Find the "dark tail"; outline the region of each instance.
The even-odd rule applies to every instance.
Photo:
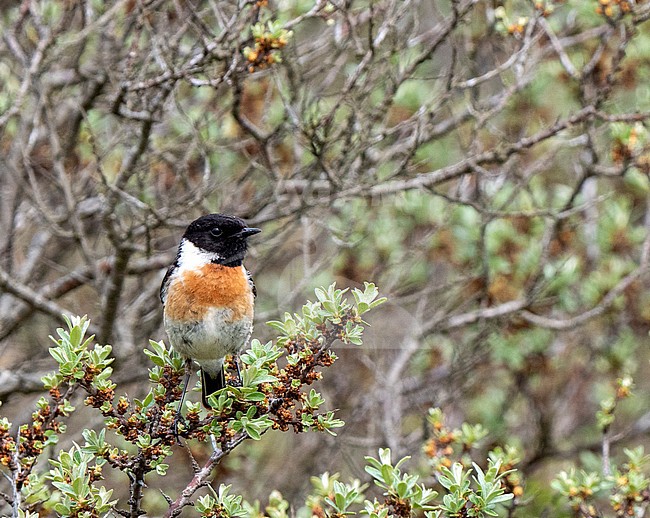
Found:
[[[217,375],[213,376],[209,374],[203,369],[201,369],[202,391],[202,403],[207,410],[211,409],[207,400],[208,396],[221,389],[226,386],[225,375],[223,367],[222,367]]]

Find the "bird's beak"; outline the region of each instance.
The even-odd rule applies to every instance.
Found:
[[[243,229],[239,232],[231,236],[234,237],[246,238],[259,233],[261,232],[261,229],[257,228],[248,227]]]

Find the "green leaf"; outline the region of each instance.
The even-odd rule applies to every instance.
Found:
[[[73,348],[78,348],[80,344],[82,336],[81,331],[82,330],[78,327],[76,326],[71,329],[70,333],[69,338],[70,343]]]

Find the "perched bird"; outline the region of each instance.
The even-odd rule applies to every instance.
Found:
[[[233,216],[221,214],[208,214],[197,219],[188,226],[181,240],[175,262],[168,270],[162,282],[160,295],[163,306],[164,326],[172,346],[187,360],[183,398],[187,387],[192,359],[201,367],[203,405],[209,408],[207,397],[225,386],[224,359],[226,355],[239,353],[249,341],[253,326],[254,301],[256,290],[252,278],[243,265],[247,249],[247,239],[262,230],[248,227],[243,220]]]

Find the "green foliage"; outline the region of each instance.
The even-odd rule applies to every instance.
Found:
[[[254,48],[246,46],[243,50],[243,55],[249,63],[249,69],[252,73],[256,67],[264,67],[276,63],[281,63],[282,61],[278,50],[286,46],[293,33],[285,29],[282,23],[276,20],[270,20],[265,23],[261,22],[254,24],[251,28],[251,33],[255,44]]]
[[[448,492],[444,497],[438,516],[473,516],[477,517],[498,516],[496,509],[499,504],[503,504],[514,498],[514,494],[506,493],[506,489],[502,486],[501,479],[509,473],[500,471],[500,462],[489,460],[488,469],[485,473],[477,464],[473,463],[475,475],[472,477],[476,485],[476,489],[471,487],[469,471],[465,471],[460,463],[454,463],[451,468],[441,467],[442,474],[438,478],[439,482]]]
[[[384,495],[396,506],[406,505],[411,509],[421,509],[425,510],[434,509],[429,504],[438,494],[422,485],[417,484],[419,476],[401,472],[399,467],[410,458],[405,456],[393,466],[391,462],[391,453],[389,449],[380,449],[378,458],[366,457],[367,464],[365,470],[372,477],[375,484],[386,491]]]
[[[114,396],[115,385],[110,379],[110,347],[92,346],[92,337],[86,337],[88,319],[69,318],[66,329],[60,329],[51,354],[62,369],[45,378],[52,400],[40,399],[33,424],[20,427],[19,450],[9,439],[1,443],[3,458],[21,493],[21,516],[48,509],[65,516],[92,517],[119,510],[120,502],[113,498],[113,490],[97,484],[107,468],[125,471],[133,481],[131,504],[133,510],[146,474],[166,476],[175,438],[170,429],[179,395],[175,382],[182,374],[183,360],[163,343],[151,341],[147,354],[153,364],[148,373],[153,387],[142,400]],[[241,385],[229,385],[209,398],[213,409],[204,417],[198,403],[188,402],[181,437],[204,440],[210,432],[218,446],[214,463],[234,449],[245,438],[257,440],[270,429],[320,430],[332,433],[332,429],[343,425],[333,412],[321,410],[326,400],[310,386],[318,367],[328,367],[335,358],[329,350],[333,342],[359,336],[364,324],[360,316],[383,302],[374,284],[366,283],[364,290],[352,290],[352,303],[334,286],[316,291],[317,302],[307,302],[300,313],[286,314],[284,320],[270,323],[281,334],[277,340],[263,344],[256,339],[242,356]],[[516,467],[521,461],[521,453],[510,445],[495,447],[485,455],[480,448],[489,431],[481,425],[462,422],[458,428],[448,428],[442,409],[432,408],[425,417],[431,435],[422,448],[430,462],[426,466],[406,468],[410,456],[393,463],[391,449],[380,449],[377,457],[367,456],[365,471],[381,494],[375,497],[372,487],[357,480],[342,482],[338,474],[312,477],[312,491],[296,514],[300,517],[321,513],[334,517],[363,515],[371,517],[410,516],[418,512],[432,518],[500,517],[530,504],[522,498],[525,482]],[[611,464],[605,474],[572,468],[559,472],[550,485],[577,516],[601,516],[597,510],[604,501],[617,516],[634,514],[647,506],[650,484],[644,448],[624,449],[625,462]],[[75,408],[59,393],[63,388],[69,395],[80,389],[87,393],[86,404],[96,408],[105,418],[105,427],[81,432],[85,443],[57,453],[48,472],[36,470],[34,461],[48,448],[55,448],[63,426],[62,422]],[[217,490],[194,499],[194,507],[201,516],[264,516],[281,518],[289,515],[290,504],[278,493],[273,493],[265,509],[231,492],[232,486],[221,484]],[[597,421],[606,439],[619,403],[632,396],[633,378],[624,375],[614,386],[614,396],[603,398]],[[110,430],[131,445],[124,449],[108,438]],[[0,425],[5,434],[11,425],[5,418]],[[187,505],[188,500],[170,502],[171,507]],[[300,420],[288,420],[299,408]],[[295,390],[299,395],[289,398],[286,390]]]
[[[287,315],[284,321],[270,324],[282,334],[275,342],[252,341],[248,350],[243,353],[240,384],[230,384],[210,397],[211,410],[205,415],[197,403],[187,402],[184,422],[179,426],[178,437],[174,431],[174,420],[181,393],[180,384],[185,361],[171,348],[152,340],[145,352],[153,365],[149,370],[150,389],[142,399],[115,395],[116,385],[111,379],[111,347],[93,344],[93,336],[86,336],[90,323],[86,317],[65,318],[67,329],[59,329],[50,352],[59,369],[42,379],[51,399],[40,398],[31,424],[21,425],[17,443],[9,434],[11,424],[5,417],[0,423],[0,455],[22,500],[14,506],[28,515],[35,510],[53,510],[62,516],[93,517],[112,512],[125,513],[117,499],[112,499],[113,490],[96,485],[106,468],[126,473],[131,481],[130,513],[143,514],[140,508],[146,475],[164,477],[168,472],[174,445],[179,438],[204,440],[211,434],[216,450],[202,477],[207,477],[214,465],[246,439],[259,440],[268,430],[325,431],[334,435],[333,429],[344,426],[333,411],[323,410],[325,399],[309,385],[321,378],[321,369],[331,366],[336,358],[330,347],[338,340],[360,345],[364,324],[360,316],[383,302],[374,284],[366,283],[363,290],[352,290],[352,301],[346,300],[345,291],[332,286],[316,291],[318,301],[305,304],[301,314]],[[104,427],[82,430],[83,445],[75,445],[68,451],[60,450],[47,473],[36,469],[36,461],[47,449],[56,447],[59,435],[66,430],[63,422],[75,409],[69,398],[78,391],[86,393],[85,404],[96,409],[104,419]],[[229,494],[230,487],[222,484],[217,492],[199,498],[193,503],[202,516],[247,516],[251,508],[240,496]],[[341,500],[338,496],[335,506],[348,506],[358,498],[351,492]],[[186,496],[169,505],[179,510],[190,503]],[[193,481],[187,489],[190,496],[201,486]]]
[[[101,468],[105,463],[105,459],[97,458],[95,454],[75,445],[70,451],[60,451],[57,460],[49,460],[53,467],[45,478],[52,481],[52,485],[59,491],[60,497],[54,499],[59,500],[54,506],[54,510],[62,516],[85,517],[93,516],[97,513],[107,513],[118,502],[110,499],[113,491],[102,486],[98,488],[93,485],[91,481],[101,478]]]
[[[632,378],[630,376],[626,376],[616,381],[615,393],[613,396],[602,399],[600,403],[600,408],[596,414],[597,423],[600,429],[604,432],[606,432],[614,421],[615,416],[614,413],[618,404],[623,400],[631,396],[633,386],[634,386]]]
[[[205,517],[216,516],[232,517],[243,516],[247,516],[248,512],[242,505],[242,496],[234,495],[229,494],[231,486],[222,484],[221,483],[216,494],[213,490],[213,495],[206,495],[198,498],[195,504],[195,510]]]

